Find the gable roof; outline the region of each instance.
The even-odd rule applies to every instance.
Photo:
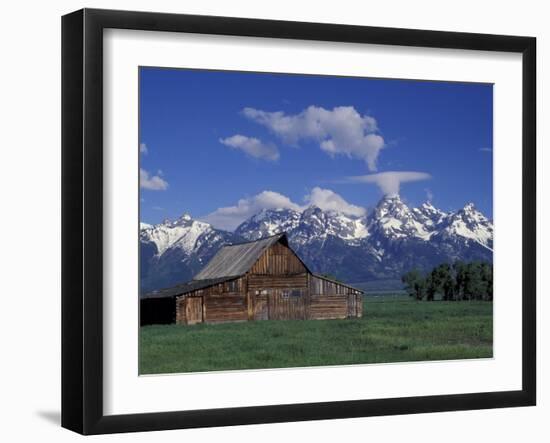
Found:
[[[266,250],[277,242],[281,242],[288,247],[288,240],[285,233],[281,233],[272,236],[249,242],[225,246],[221,248],[205,267],[194,277],[194,280],[199,280],[223,278],[242,276],[251,268]]]

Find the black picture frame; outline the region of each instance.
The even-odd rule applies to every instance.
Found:
[[[536,38],[525,37],[417,30],[205,16],[85,9],[63,16],[62,21],[62,426],[82,434],[96,434],[311,420],[525,406],[536,405]],[[523,75],[522,120],[523,195],[522,230],[522,390],[476,393],[264,406],[106,416],[103,412],[102,268],[103,264],[103,146],[103,30],[108,28],[324,41],[509,52],[522,54]]]

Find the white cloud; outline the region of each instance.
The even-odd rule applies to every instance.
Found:
[[[218,209],[201,219],[207,222],[218,228],[232,231],[240,224],[247,219],[264,209],[292,209],[298,211],[302,210],[300,206],[292,202],[288,197],[276,192],[266,190],[252,197],[240,199],[235,206],[223,207]]]
[[[140,167],[140,188],[148,190],[166,190],[168,187],[168,183],[162,178],[158,175],[150,175],[150,173],[144,169]]]
[[[324,189],[316,186],[305,198],[305,202],[309,205],[314,205],[326,211],[337,211],[352,216],[363,216],[366,212],[365,208],[351,204],[346,201],[338,194],[328,189]]]
[[[331,110],[315,106],[310,106],[298,114],[288,115],[281,111],[275,112],[268,112],[247,107],[242,112],[248,118],[266,127],[287,144],[297,146],[300,140],[309,139],[317,141],[321,149],[332,155],[345,155],[351,158],[358,158],[364,160],[371,171],[375,171],[377,160],[380,150],[384,148],[385,144],[383,137],[377,134],[377,123],[375,119],[366,115],[361,116],[352,106],[346,106],[336,107]]]
[[[232,231],[236,228],[243,222],[264,209],[291,209],[295,211],[301,212],[311,205],[315,205],[324,210],[338,211],[351,216],[360,216],[365,214],[365,209],[351,204],[345,201],[341,196],[330,190],[316,187],[304,198],[305,205],[300,205],[294,202],[288,197],[277,192],[266,190],[254,196],[240,199],[236,205],[220,208],[201,218],[201,220],[209,223],[217,228]]]
[[[266,144],[256,138],[244,136],[239,134],[237,134],[223,139],[219,138],[219,142],[234,149],[241,150],[250,156],[257,158],[273,161],[279,160],[279,152],[276,146],[272,144]]]
[[[395,195],[399,194],[400,187],[401,183],[420,181],[430,179],[431,175],[423,172],[409,171],[388,171],[385,172],[367,175],[349,177],[344,181],[355,183],[369,183],[376,184],[385,195]]]
[[[488,147],[483,147],[479,149],[479,151],[484,152],[492,152],[492,148]]]
[[[142,154],[146,154],[148,153],[148,149],[146,143],[140,143],[139,148],[139,152]]]

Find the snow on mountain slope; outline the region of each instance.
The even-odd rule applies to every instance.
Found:
[[[271,209],[263,210],[246,220],[232,233],[216,229],[210,225],[193,219],[186,213],[174,221],[168,220],[156,225],[141,224],[140,243],[142,288],[149,290],[167,286],[191,279],[213,256],[223,245],[266,237],[281,232],[286,232],[291,246],[314,272],[326,272],[348,281],[367,281],[371,279],[398,278],[405,272],[413,268],[426,269],[442,262],[459,259],[492,261],[493,233],[493,223],[471,204],[456,212],[447,213],[426,202],[416,208],[410,208],[396,195],[383,197],[378,204],[363,217],[353,217],[334,211],[323,210],[316,206],[310,206],[301,212],[289,209]]]
[[[363,220],[359,218],[353,218],[334,211],[323,211],[315,206],[310,206],[301,213],[290,209],[274,209],[264,210],[245,221],[235,230],[235,234],[239,235],[250,240],[254,240],[272,235],[281,232],[286,232],[292,241],[299,244],[305,244],[315,240],[321,240],[330,235],[352,242],[366,237],[368,233]]]
[[[441,210],[436,208],[429,202],[424,202],[420,207],[411,209],[416,219],[425,226],[426,229],[432,229],[439,225],[448,215],[448,214]]]
[[[146,225],[146,227],[141,229],[140,236],[140,240],[155,243],[157,250],[157,255],[161,255],[168,249],[172,247],[177,247],[188,253],[193,251],[196,242],[200,235],[207,231],[212,229],[210,225],[206,223],[194,220],[187,214],[181,215],[181,217],[174,221],[167,220],[160,224],[156,225]]]
[[[271,236],[280,232],[291,232],[299,225],[301,215],[300,212],[289,209],[263,209],[262,211],[245,221],[235,230],[235,234],[239,235],[249,240],[256,240],[260,238]]]
[[[493,225],[490,220],[486,218],[483,214],[476,209],[473,203],[469,203],[462,209],[455,213],[451,214],[443,221],[439,236],[444,239],[465,239],[473,241],[483,246],[492,251],[493,245]]]
[[[144,292],[170,286],[187,281],[193,278],[215,254],[223,245],[244,240],[228,232],[215,229],[209,224],[192,219],[187,213],[175,221],[166,220],[162,223],[146,227],[140,231],[140,290]]]
[[[417,238],[425,241],[429,240],[432,234],[432,224],[426,224],[427,217],[420,211],[411,211],[407,205],[400,199],[398,195],[394,195],[384,197],[367,217],[368,229],[374,234],[391,239],[396,239]]]
[[[326,239],[329,235],[350,243],[354,243],[368,236],[368,231],[362,219],[351,217],[335,211],[324,211],[316,206],[309,206],[303,213],[296,231],[290,234],[292,239],[301,244],[305,244],[317,239]]]

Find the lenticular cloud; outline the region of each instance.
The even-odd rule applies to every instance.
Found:
[[[348,177],[346,181],[356,183],[371,183],[376,184],[385,195],[398,195],[399,193],[401,183],[421,181],[430,179],[431,175],[425,172],[407,171],[388,171],[379,173],[359,176]]]

